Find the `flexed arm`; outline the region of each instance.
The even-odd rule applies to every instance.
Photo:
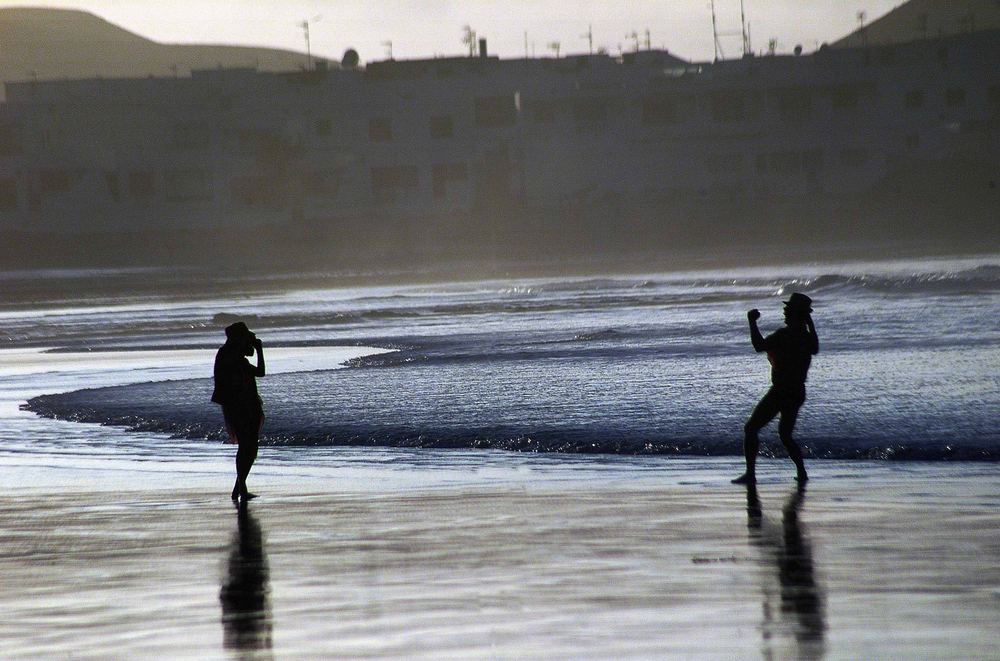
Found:
[[[255,373],[255,377],[264,377],[266,372],[264,355],[262,349],[262,341],[254,335],[253,343],[257,356],[257,363]]]
[[[813,356],[819,353],[819,342],[817,333],[813,322],[811,316],[807,314],[805,321],[811,340],[811,352]]]
[[[747,314],[750,330],[750,334],[751,342],[755,351],[759,353],[765,351],[766,348],[764,339],[758,327],[757,322],[760,317],[760,312],[756,309],[752,309]]]

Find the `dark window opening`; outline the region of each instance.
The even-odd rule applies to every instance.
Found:
[[[447,194],[447,186],[448,182],[467,180],[468,174],[466,163],[446,163],[444,164],[434,164],[432,170],[432,185],[433,197],[436,199],[444,199]]]
[[[492,97],[480,97],[475,100],[475,121],[477,126],[494,128],[512,126],[516,124],[517,112],[514,95]]]
[[[556,120],[559,108],[558,102],[553,100],[532,100],[527,103],[528,110],[533,121],[537,123],[545,123],[552,122]]]
[[[285,208],[288,198],[288,188],[286,179],[260,176],[244,176],[233,178],[229,184],[233,202],[240,205],[250,207],[259,207],[274,210]]]
[[[573,106],[572,110],[575,121],[581,123],[601,123],[606,121],[608,117],[608,100],[603,98],[579,98],[573,100]]]
[[[392,166],[388,167],[371,167],[372,188],[373,196],[377,202],[392,202],[417,189],[419,182],[418,169],[414,166]]]
[[[117,172],[107,171],[104,174],[105,183],[108,194],[115,202],[121,201],[121,189]]]
[[[747,118],[747,107],[745,95],[742,91],[718,91],[712,93],[709,100],[712,118],[718,122],[731,122],[742,121]]]
[[[857,86],[851,85],[843,85],[834,87],[831,91],[831,104],[834,108],[843,109],[856,108],[860,102],[860,91]]]
[[[0,154],[8,154],[15,151],[15,135],[13,127],[5,125],[0,127]]]
[[[809,89],[800,87],[779,89],[774,91],[774,96],[780,117],[784,120],[791,121],[807,119],[812,115],[812,95]]]
[[[673,97],[661,96],[652,96],[644,99],[642,109],[642,122],[646,125],[660,125],[676,123],[679,119],[677,103]]]
[[[911,108],[921,108],[924,104],[925,94],[923,90],[911,90],[905,94],[905,106]]]
[[[378,142],[391,141],[393,136],[391,123],[388,118],[371,118],[369,121],[369,137],[371,141]]]
[[[131,171],[128,176],[128,186],[130,194],[133,198],[148,198],[155,195],[155,178],[152,171]]]
[[[841,164],[847,167],[860,167],[864,165],[868,162],[868,154],[867,150],[859,148],[852,148],[848,149],[845,149],[840,152],[840,158]]]
[[[204,169],[178,169],[166,172],[166,192],[168,199],[175,201],[203,201],[212,199],[212,187],[210,173]]]
[[[42,194],[46,194],[61,193],[67,191],[71,188],[71,180],[69,171],[58,169],[44,169],[39,172],[39,184]]]
[[[964,89],[960,88],[948,88],[945,93],[945,101],[948,106],[959,106],[964,104],[966,97],[966,93]]]
[[[337,172],[311,171],[303,174],[302,185],[304,193],[308,195],[329,199],[336,198],[339,192],[340,184],[340,178]]]
[[[430,118],[429,123],[429,130],[432,138],[439,139],[452,138],[454,130],[452,117],[448,116],[435,116]]]
[[[328,118],[321,118],[316,120],[315,125],[315,131],[317,135],[324,136],[330,135],[332,132],[332,120]]]
[[[0,179],[0,211],[12,211],[16,210],[18,205],[17,186],[16,180],[12,178]]]

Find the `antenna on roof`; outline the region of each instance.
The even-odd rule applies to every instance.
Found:
[[[299,26],[303,28],[307,51],[307,70],[313,70],[313,63],[311,54],[310,31],[310,24],[317,22],[322,19],[322,15],[316,15],[311,19],[302,21]]]
[[[717,20],[715,8],[715,1],[711,0],[710,5],[711,9],[713,36],[714,44],[715,60],[719,60],[722,51],[717,27]]]
[[[750,41],[748,24],[747,24],[744,4],[744,0],[741,0],[740,4],[741,8],[741,28],[743,43],[743,55],[744,57],[752,53]]]
[[[588,51],[590,55],[593,55],[593,39],[592,24],[588,26],[588,32],[582,35],[581,34],[581,38],[586,38],[588,41]]]

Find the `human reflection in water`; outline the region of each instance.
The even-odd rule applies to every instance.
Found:
[[[815,579],[811,545],[799,519],[799,512],[805,497],[805,485],[801,484],[788,498],[782,510],[781,530],[765,518],[755,484],[751,482],[747,486],[747,503],[748,525],[751,543],[761,549],[769,578],[765,579],[762,630],[765,658],[779,658],[787,655],[772,650],[775,645],[781,645],[781,638],[790,632],[796,647],[793,657],[803,659],[821,658],[824,654],[826,628],[823,591]],[[775,614],[773,582],[774,572],[777,576],[780,612],[778,621]]]
[[[269,569],[260,525],[244,503],[238,507],[238,527],[230,546],[227,571],[220,591],[225,649],[238,654],[240,658],[271,659],[272,639],[272,619],[269,595]]]

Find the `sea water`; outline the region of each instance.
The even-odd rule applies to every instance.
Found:
[[[679,462],[689,467],[705,456],[740,457],[743,422],[769,384],[769,362],[750,347],[745,311],[759,307],[765,335],[782,326],[781,304],[794,290],[811,295],[821,350],[814,360],[796,435],[807,457],[846,460],[1000,460],[1000,255],[973,258],[807,265],[587,277],[512,278],[416,285],[286,288],[277,280],[249,292],[196,294],[202,274],[189,274],[192,294],[163,296],[104,295],[7,306],[0,311],[0,408],[4,461],[99,462],[107,468],[123,455],[176,462],[204,447],[227,466],[231,458],[221,453],[222,417],[210,400],[212,362],[225,325],[241,318],[263,339],[270,374],[259,382],[267,417],[261,444],[282,464],[312,471],[323,462],[363,456],[366,461],[400,463],[400,474],[419,466],[487,466],[498,460],[508,469],[529,454],[553,465],[620,466],[624,473]],[[772,425],[763,435],[764,455],[783,455]],[[8,283],[25,282],[26,274],[0,274]],[[168,276],[154,271],[140,274],[144,281]],[[73,271],[38,276],[73,279]]]

